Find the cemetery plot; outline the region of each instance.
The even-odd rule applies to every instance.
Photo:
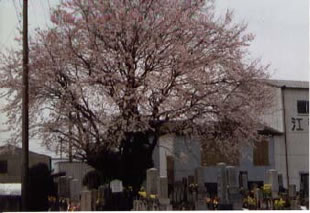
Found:
[[[233,166],[228,166],[224,163],[217,164],[217,189],[216,196],[211,196],[206,187],[203,167],[199,167],[195,169],[194,175],[183,177],[181,181],[170,182],[168,177],[159,176],[159,171],[155,168],[151,168],[146,171],[145,191],[142,187],[137,196],[135,196],[130,188],[124,187],[122,181],[115,180],[91,190],[85,189],[80,194],[75,190],[76,180],[65,176],[59,177],[58,182],[58,194],[61,201],[65,200],[69,203],[75,202],[80,204],[80,210],[85,211],[128,210],[213,210],[239,210],[246,209],[278,210],[287,209],[298,210],[306,207],[301,207],[302,201],[307,200],[309,197],[302,197],[304,194],[297,192],[296,185],[290,185],[288,189],[284,189],[283,184],[282,175],[272,168],[266,172],[266,180],[262,186],[255,185],[251,188],[248,188],[248,177],[246,171],[239,172],[237,168]],[[61,210],[66,210],[66,206],[64,203]]]

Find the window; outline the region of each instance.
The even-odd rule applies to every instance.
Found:
[[[7,173],[8,168],[7,164],[7,160],[0,160],[0,174],[4,174]]]
[[[269,150],[268,141],[265,140],[260,142],[255,143],[255,146],[253,150],[253,162],[254,166],[268,166],[269,164]]]
[[[227,164],[227,165],[238,166],[239,164],[239,160],[240,154],[238,151],[234,152],[226,153],[226,154],[222,152],[220,148],[215,145],[217,144],[214,144],[208,147],[204,147],[201,152],[201,161],[203,166],[216,166],[218,163],[223,162]]]
[[[303,100],[298,100],[297,103],[297,112],[300,114],[309,114],[309,101]]]

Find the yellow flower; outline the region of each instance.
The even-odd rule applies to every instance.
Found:
[[[156,197],[156,195],[155,194],[151,194],[149,197],[152,199],[155,199]]]
[[[255,199],[249,196],[247,198],[247,203],[250,205],[256,205]]]
[[[279,200],[275,200],[275,204],[274,202],[276,208],[280,208],[284,207],[285,203],[285,202],[281,197]]]
[[[271,194],[271,190],[272,186],[271,184],[264,184],[263,189],[263,193],[267,194]]]
[[[141,197],[146,198],[147,194],[145,191],[139,191],[138,193]]]

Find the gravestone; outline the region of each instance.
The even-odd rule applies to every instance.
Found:
[[[98,187],[98,197],[99,205],[101,206],[105,205],[105,190],[106,186],[104,185],[102,185]]]
[[[122,181],[116,179],[110,182],[110,186],[112,193],[118,193],[123,192],[123,188]]]
[[[91,207],[92,211],[96,211],[97,210],[96,206],[97,208],[97,200],[98,194],[98,190],[94,189],[92,189],[91,192]]]
[[[158,190],[158,170],[155,168],[151,168],[146,171],[146,190],[147,194],[156,194],[158,193],[157,188]]]
[[[242,197],[240,193],[239,187],[238,176],[238,171],[236,167],[232,166],[227,166],[226,169],[227,180],[228,196],[228,200],[230,204],[232,204],[233,211],[234,210],[241,210],[242,208],[243,203],[242,201]]]
[[[236,167],[232,166],[228,166],[226,167],[227,181],[227,185],[231,187],[231,186],[235,187],[239,187],[238,180],[238,171]]]
[[[159,198],[167,199],[168,197],[168,181],[167,177],[165,177],[161,176],[159,179],[158,195]]]
[[[71,201],[78,202],[79,200],[80,193],[79,190],[79,184],[80,184],[78,180],[76,179],[72,179],[70,182],[70,197]]]
[[[278,174],[278,178],[279,190],[279,192],[281,188],[281,191],[284,187],[283,180],[283,175],[282,174]]]
[[[60,178],[59,176],[58,183],[58,196],[62,198],[68,198],[70,195],[70,190],[69,192],[70,188],[69,183],[70,183],[67,177],[65,176],[61,176]]]
[[[183,197],[182,194],[182,182],[180,181],[176,181],[174,185],[173,197],[173,201],[177,203],[180,203],[181,202]]]
[[[138,211],[138,207],[137,200],[133,200],[133,207],[131,211]]]
[[[290,200],[291,199],[297,198],[296,197],[296,185],[294,184],[290,184],[289,187],[288,192]]]
[[[92,192],[88,190],[86,190],[81,192],[81,211],[92,211]]]
[[[195,177],[190,175],[189,177],[188,175],[188,184],[194,184],[195,182]]]
[[[150,208],[151,209],[147,209],[153,211],[158,211],[159,209],[158,204],[154,202],[152,202]]]
[[[226,171],[226,164],[224,163],[218,163],[217,165],[218,169],[217,180],[218,191],[219,203],[222,204],[228,204],[227,188]]]
[[[193,203],[194,202],[193,191],[194,190],[192,190],[195,183],[195,179],[194,176],[188,176],[187,181],[187,200],[189,203]]]
[[[202,167],[197,167],[195,170],[195,181],[197,184],[199,189],[200,188],[204,188],[204,168]]]
[[[293,210],[300,210],[301,209],[299,204],[298,200],[294,199],[295,200],[290,200],[290,209]]]
[[[206,191],[204,183],[204,168],[202,167],[197,167],[195,170],[195,180],[197,184],[198,189],[197,190],[197,199],[195,202],[195,210],[206,210],[207,208],[207,206],[205,200]]]
[[[184,193],[183,197],[185,203],[186,202],[188,201],[188,182],[187,178],[182,178],[182,182],[184,190],[183,193]]]
[[[147,207],[146,203],[144,201],[140,200],[134,200],[133,203],[133,211],[146,211],[148,210]]]
[[[67,198],[70,198],[71,196],[71,190],[72,192],[71,187],[71,182],[74,178],[72,176],[68,176],[66,180],[67,181],[66,186],[67,184],[67,190],[66,188],[67,192]]]
[[[197,201],[196,199],[195,206],[195,210],[207,210],[207,205],[204,199],[198,199]]]
[[[254,197],[256,201],[256,206],[257,204],[258,209],[263,207],[263,193],[261,189],[259,188],[255,188],[254,191]]]
[[[246,191],[248,190],[248,176],[247,172],[243,171],[241,172],[240,173],[240,187]]]
[[[162,210],[168,210],[172,209],[172,206],[170,204],[170,200],[168,196],[168,178],[163,176],[159,178],[158,195],[159,205],[160,203],[159,209]]]
[[[278,180],[278,174],[276,170],[275,169],[271,169],[267,171],[266,180],[267,178],[266,182],[269,184],[271,184],[272,192],[272,198],[278,198],[279,187]]]

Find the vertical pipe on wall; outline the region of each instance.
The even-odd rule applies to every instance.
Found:
[[[285,155],[286,171],[287,187],[288,189],[289,185],[289,172],[288,159],[288,155],[287,138],[287,133],[286,124],[286,120],[285,113],[286,115],[285,108],[285,98],[284,91],[286,87],[287,86],[283,86],[281,87],[282,99],[283,115],[283,121],[284,135],[285,151]]]

